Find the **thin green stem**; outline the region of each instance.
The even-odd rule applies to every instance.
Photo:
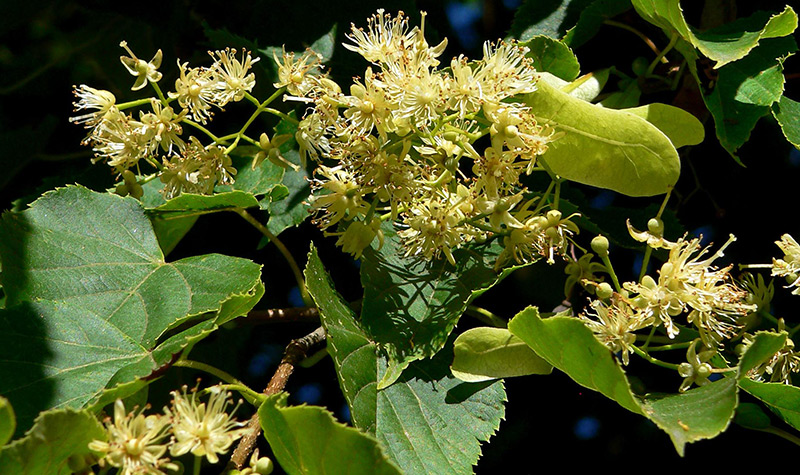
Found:
[[[237,208],[234,211],[258,230],[273,243],[284,257],[289,265],[295,278],[305,305],[310,307],[315,306],[313,301],[306,287],[302,272],[300,268],[292,255],[283,243],[271,232],[262,224],[251,215],[244,209]]]
[[[273,108],[265,107],[263,111],[274,115],[290,122],[295,125],[299,124],[299,120],[283,112]]]
[[[668,53],[675,45],[679,37],[677,33],[673,33],[669,43],[666,47],[657,54],[655,58],[648,67],[646,71],[646,76],[651,75],[660,61],[665,63],[669,63],[665,58],[666,53]]]
[[[647,45],[656,55],[660,55],[660,52],[654,42],[638,30],[626,24],[611,20],[605,20],[604,23],[608,25],[617,27],[625,30],[630,32],[634,34],[647,44]],[[666,59],[663,59],[664,62],[667,62]]]
[[[757,313],[758,315],[774,324],[776,326],[780,325],[779,319],[778,319],[767,311],[765,310],[758,310]]]
[[[469,305],[466,310],[466,314],[467,314],[493,327],[502,328],[507,328],[507,322],[503,319],[487,309],[473,305]]]
[[[657,359],[651,356],[639,348],[631,344],[631,349],[639,356],[651,363],[664,368],[675,370],[677,371],[680,365],[665,362]]]
[[[561,185],[562,179],[558,178],[555,184],[555,189],[553,203],[553,208],[558,210],[560,198]]]
[[[652,250],[653,250],[650,246],[646,246],[638,279],[638,282],[641,282],[644,276],[646,275],[649,263],[650,258],[652,254]]]
[[[116,105],[118,110],[123,110],[134,107],[150,104],[152,98],[146,98],[122,103]]]
[[[681,343],[669,344],[648,348],[648,351],[652,352],[661,351],[667,351],[681,349],[685,349],[691,346],[691,342],[683,342]]]
[[[246,385],[230,374],[213,366],[198,361],[190,360],[178,360],[172,365],[178,367],[184,367],[202,371],[214,376],[226,383],[240,385],[246,387]]]
[[[260,403],[263,397],[261,394],[244,385],[240,384],[223,384],[218,387],[227,391],[235,391],[239,393],[251,404],[257,407]]]
[[[599,256],[610,276],[617,292],[621,292],[622,288],[620,284],[609,257],[608,252],[603,255]]]
[[[201,470],[203,458],[202,456],[195,455],[197,456],[194,456],[193,465],[193,475],[200,475],[201,471]]]
[[[753,429],[779,436],[792,443],[796,445],[800,446],[800,437],[773,426],[769,426],[768,428],[762,429]]]
[[[325,347],[310,356],[308,356],[299,362],[298,365],[303,368],[308,368],[312,367],[325,358],[328,354],[327,347]]]
[[[151,86],[153,87],[157,94],[161,102],[164,106],[168,106],[169,102],[165,96],[156,82],[150,82]]]
[[[189,119],[183,118],[182,122],[187,124],[201,131],[207,135],[216,143],[220,143],[222,141],[217,136],[203,126]]]
[[[642,347],[642,349],[646,351],[647,350],[650,343],[653,339],[655,334],[656,328],[656,326],[652,326],[650,332],[646,338]]]

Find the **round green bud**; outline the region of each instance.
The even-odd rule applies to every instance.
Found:
[[[689,363],[688,362],[684,362],[679,365],[678,370],[680,376],[686,378],[691,376],[694,374],[694,370],[693,366]]]
[[[663,236],[664,226],[663,221],[659,218],[652,218],[647,222],[648,229],[650,233],[656,236]]]
[[[633,73],[637,76],[643,76],[647,71],[649,65],[649,61],[645,58],[640,56],[634,59],[631,66]]]
[[[601,282],[596,289],[596,295],[601,299],[607,299],[611,297],[613,293],[613,289],[611,285],[606,282]]]
[[[608,239],[605,236],[599,235],[592,239],[591,244],[593,251],[602,257],[608,255],[609,243]]]
[[[274,464],[272,460],[268,457],[260,457],[256,463],[255,469],[255,473],[262,475],[268,475],[272,473],[274,469]]]

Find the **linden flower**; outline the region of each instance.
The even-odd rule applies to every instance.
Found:
[[[181,63],[178,60],[179,73],[179,77],[175,82],[175,86],[176,92],[170,92],[169,97],[173,99],[177,98],[179,104],[182,108],[186,109],[193,119],[204,124],[209,120],[213,114],[210,109],[212,104],[219,106],[216,102],[216,90],[211,71],[204,68],[188,68],[188,63]]]
[[[791,282],[787,288],[795,288],[791,293],[795,295],[800,295],[800,246],[790,234],[784,234],[779,241],[775,243],[780,247],[784,254],[783,259],[773,259],[772,272],[771,276],[779,276],[784,277]]]
[[[123,48],[132,56],[121,56],[120,59],[125,68],[137,79],[131,89],[134,91],[144,88],[147,82],[157,82],[161,79],[162,75],[158,70],[162,60],[162,51],[159,49],[151,60],[147,62],[136,57],[127,45],[127,41],[122,41],[119,46]]]
[[[144,408],[137,413],[126,414],[123,402],[117,398],[114,407],[114,413],[113,424],[110,417],[106,419],[105,424],[108,441],[93,440],[88,446],[90,450],[104,454],[100,464],[106,463],[120,469],[120,475],[147,474],[163,475],[161,468],[177,469],[177,465],[169,463],[167,458],[160,458],[167,452],[167,445],[160,443],[167,434],[169,426],[169,420],[161,416],[155,415],[146,416],[142,413]]]
[[[379,9],[376,14],[369,18],[367,31],[351,24],[351,33],[344,35],[355,44],[343,44],[345,48],[361,55],[368,61],[376,64],[392,62],[400,57],[402,51],[411,46],[416,37],[416,30],[408,31],[408,19],[401,10],[394,19],[389,13],[385,13],[383,9]]]
[[[73,104],[76,112],[83,110],[94,110],[94,112],[86,113],[69,119],[72,123],[85,124],[86,128],[91,128],[100,123],[105,116],[115,105],[116,98],[111,92],[92,88],[86,85],[74,86],[74,94],[79,100]]]
[[[229,394],[218,387],[209,388],[210,395],[208,403],[198,403],[197,392],[193,390],[191,395],[187,395],[187,387],[183,386],[182,392],[173,391],[172,409],[165,407],[165,412],[172,422],[173,430],[173,442],[169,452],[174,456],[179,456],[189,452],[198,457],[205,456],[210,463],[216,464],[219,460],[218,454],[225,454],[236,439],[241,437],[246,430],[243,423],[236,421],[226,410],[230,403]],[[239,408],[237,404],[232,412]]]
[[[615,293],[610,306],[598,300],[591,303],[591,311],[587,315],[578,316],[594,334],[597,339],[615,353],[620,352],[623,364],[629,365],[629,356],[636,338],[634,332],[652,325],[655,320],[653,316],[646,316],[632,308],[629,303],[618,294]],[[588,318],[591,316],[597,319]]]
[[[241,61],[236,58],[236,49],[227,49],[223,51],[208,52],[215,60],[213,68],[217,77],[217,102],[222,106],[231,101],[239,101],[244,98],[246,92],[251,92],[255,84],[255,73],[247,74],[252,65],[260,60],[259,58],[252,59],[249,51],[243,51]]]

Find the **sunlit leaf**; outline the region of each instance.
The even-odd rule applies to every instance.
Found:
[[[676,107],[664,104],[654,103],[634,108],[626,109],[624,111],[640,116],[655,126],[665,134],[671,141],[674,147],[678,148],[689,145],[696,145],[702,142],[704,137],[704,128],[702,123],[698,119],[688,112]]]
[[[452,374],[463,381],[472,382],[479,382],[502,378],[538,374],[548,374],[552,372],[552,366],[533,352],[527,344],[503,328],[479,327],[468,330],[457,337],[454,344],[454,358],[451,368]]]
[[[533,60],[533,67],[538,71],[546,71],[566,81],[572,81],[580,74],[580,67],[577,59],[571,49],[564,43],[555,39],[541,35],[536,35],[521,44],[531,49],[526,56]]]
[[[777,104],[773,105],[772,112],[774,116],[780,125],[784,135],[789,142],[800,150],[800,103],[792,100],[782,95]]]
[[[586,184],[609,189],[632,196],[648,196],[664,193],[674,185],[680,173],[680,162],[677,152],[667,136],[647,121],[633,114],[601,107],[591,104],[560,91],[540,80],[537,91],[527,96],[526,101],[536,113],[537,121],[565,134],[551,143],[542,158],[554,172],[564,178]]]
[[[716,62],[715,68],[719,68],[729,63],[742,59],[764,39],[789,36],[797,27],[798,23],[797,15],[788,5],[783,12],[770,16],[764,12],[758,12],[747,18],[740,19],[732,23],[706,31],[700,32],[689,26],[684,17],[678,0],[632,0],[633,6],[643,18],[660,27],[670,36],[676,34],[699,50],[702,54]]]
[[[92,440],[106,440],[105,432],[96,417],[87,411],[78,411],[70,409],[60,409],[45,412],[38,416],[33,427],[22,439],[13,442],[0,450],[0,473],[19,475],[67,475],[73,473],[68,464],[69,457],[83,457],[91,454],[88,445]]]
[[[258,412],[260,421],[264,434],[282,469],[291,474],[308,474],[312,473],[327,474],[401,474],[400,470],[386,456],[374,437],[355,428],[347,426],[336,421],[332,414],[322,407],[312,406],[302,406],[286,407],[287,393],[280,393],[266,399],[259,408]]]
[[[9,401],[0,395],[0,450],[12,437],[16,428],[16,418],[12,407]]]

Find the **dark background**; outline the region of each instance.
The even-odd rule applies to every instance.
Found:
[[[430,44],[445,36],[450,40],[445,58],[462,53],[479,58],[482,40],[505,37],[520,1],[391,1],[379,2],[299,1],[244,2],[137,1],[133,3],[52,1],[0,2],[0,208],[20,207],[53,187],[76,182],[97,190],[109,188],[115,180],[107,165],[90,165],[91,151],[79,145],[85,131],[67,121],[72,112],[72,85],[84,84],[113,91],[119,101],[143,97],[129,90],[133,78],[121,67],[119,42],[124,39],[141,58],[148,60],[159,47],[164,53],[162,89],[169,89],[176,74],[176,59],[204,65],[207,50],[229,46],[286,46],[287,50],[300,50],[338,24],[338,44],[352,21],[360,26],[378,8],[407,11],[417,25],[419,9],[428,11],[427,30]],[[741,454],[768,456],[793,451],[797,447],[775,436],[745,430],[734,424],[718,438],[689,445],[685,459],[677,456],[668,437],[650,422],[619,407],[616,403],[581,387],[562,374],[506,380],[509,401],[499,433],[486,445],[477,473],[535,473],[541,463],[556,462],[561,467],[636,467],[648,462],[677,467],[726,466]],[[784,139],[775,121],[768,117],[761,120],[739,155],[745,166],[738,165],[715,141],[713,125],[700,107],[692,110],[706,123],[707,139],[703,144],[682,151],[683,172],[669,207],[684,228],[668,230],[674,236],[686,231],[720,244],[733,232],[739,239],[726,253],[732,262],[767,263],[779,252],[773,243],[786,231],[800,237],[797,202],[800,155]],[[258,250],[259,234],[237,216],[214,215],[203,217],[169,259],[210,252],[246,257],[266,264],[263,278],[268,291],[259,308],[284,308],[298,303],[285,262],[271,246]],[[193,358],[208,361],[241,377],[253,388],[264,388],[287,342],[313,330],[315,324],[294,324],[242,325],[218,332],[193,352]],[[477,303],[508,319],[529,304],[548,311],[562,302],[563,265],[538,265],[518,272],[480,298]],[[594,40],[575,50],[584,72],[614,65],[628,74],[636,57],[652,58],[652,53],[638,38],[621,29],[605,26]],[[357,266],[307,222],[281,236],[297,257],[304,258],[313,239],[344,297],[353,300],[360,298]],[[327,405],[343,422],[349,417],[329,358],[310,369],[299,369],[289,382],[290,402]],[[591,203],[588,214],[617,206],[639,209],[660,204],[660,198],[632,199],[573,184],[565,188],[564,196]],[[363,72],[366,65],[339,45],[333,56],[333,75],[341,85]],[[182,384],[192,384],[197,375],[188,371],[177,371],[152,386],[151,394],[164,394]],[[622,280],[634,279],[636,253],[612,248]],[[662,47],[668,42],[659,31],[629,12],[616,19],[638,28]],[[786,60],[786,96],[800,101],[797,58]],[[795,326],[794,302],[777,290],[774,312]],[[700,2],[683,2],[689,24],[700,25]],[[674,92],[658,91],[642,96],[642,102],[674,102]],[[267,70],[257,70],[257,98],[270,89]],[[763,1],[757,5],[767,11],[780,12],[786,3]],[[226,115],[226,122],[236,124],[235,114],[250,113],[233,105]],[[752,13],[752,2],[738,2],[739,18]],[[478,324],[466,316],[458,326],[459,331]],[[266,131],[273,123],[260,123]],[[259,68],[272,60],[264,57]]]

